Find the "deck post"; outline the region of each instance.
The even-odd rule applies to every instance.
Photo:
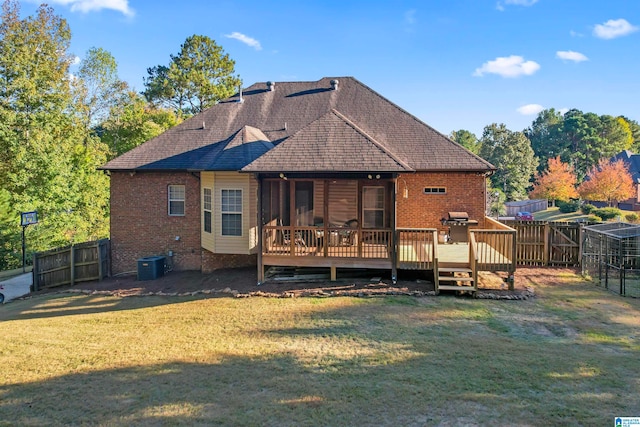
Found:
[[[392,185],[388,185],[387,188],[391,187],[391,207],[390,205],[392,219],[391,224],[392,228],[391,237],[392,241],[391,242],[392,280],[394,286],[397,282],[397,265],[398,261],[397,252],[397,229],[396,206],[397,201],[396,196],[397,178],[394,178]]]
[[[330,268],[330,281],[332,281],[332,282],[337,280],[337,270],[336,266],[332,265]]]
[[[262,223],[262,180],[258,174],[256,174],[257,184],[257,252],[257,285],[261,285],[264,281],[264,267],[262,263],[263,226]]]

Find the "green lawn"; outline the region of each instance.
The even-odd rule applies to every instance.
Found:
[[[528,277],[538,296],[525,301],[496,301],[454,297],[298,298],[294,299],[175,297],[40,296],[0,306],[0,322],[3,342],[0,346],[0,425],[332,425],[450,426],[467,425],[613,425],[614,416],[640,416],[640,300],[615,296],[571,274],[542,270]],[[542,274],[556,278],[554,285],[535,284]]]
[[[588,216],[583,214],[578,210],[577,212],[567,213],[561,213],[557,207],[553,207],[543,211],[536,212],[533,214],[535,220],[544,221],[565,221],[569,222],[579,220],[587,220]]]

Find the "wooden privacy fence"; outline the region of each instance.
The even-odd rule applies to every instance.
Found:
[[[579,266],[581,261],[581,229],[583,224],[575,222],[518,221],[501,221],[516,230],[516,258],[518,265],[527,266]]]
[[[108,276],[110,271],[110,239],[101,239],[101,240],[83,243],[36,253],[34,254],[33,265],[34,290],[66,285],[73,285],[77,282],[99,280]]]

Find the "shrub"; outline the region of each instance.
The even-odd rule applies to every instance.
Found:
[[[598,216],[604,220],[609,220],[621,215],[621,211],[617,208],[608,207],[604,208],[595,209],[592,213]]]
[[[558,207],[560,212],[565,213],[570,213],[575,212],[577,211],[579,207],[579,203],[576,201],[571,201],[569,202],[558,202]]]
[[[581,211],[584,215],[588,215],[592,213],[596,208],[597,207],[591,204],[585,204],[581,206]]]
[[[637,222],[639,218],[640,218],[638,214],[631,212],[633,213],[628,213],[625,215],[625,219],[629,222]]]
[[[602,218],[599,217],[599,216],[592,214],[593,215],[589,215],[587,219],[588,219],[589,222],[602,222]]]

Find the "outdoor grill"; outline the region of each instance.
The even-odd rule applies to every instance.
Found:
[[[468,242],[468,227],[471,225],[478,225],[478,220],[470,220],[467,212],[448,212],[448,218],[442,218],[442,224],[449,226],[449,243]]]

